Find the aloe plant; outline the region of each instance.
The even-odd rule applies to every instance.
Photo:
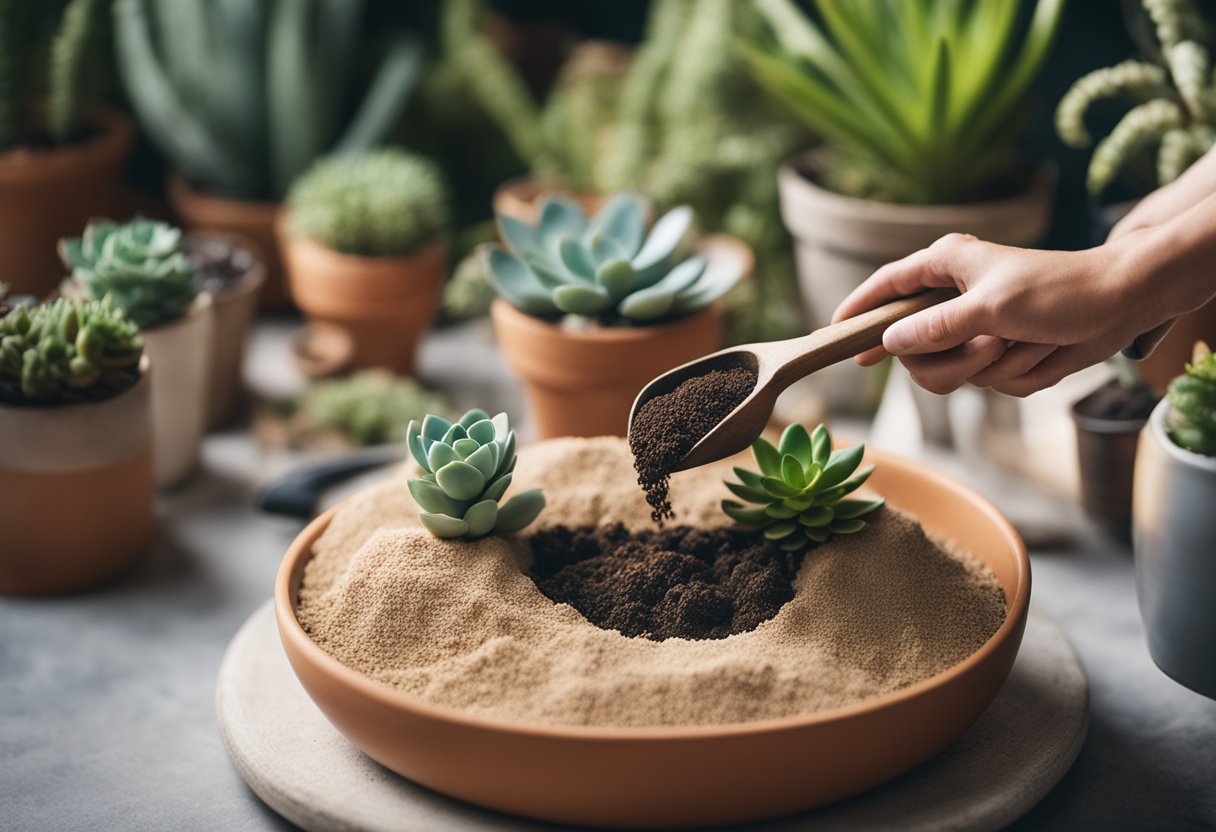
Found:
[[[521,530],[533,521],[545,505],[544,494],[538,489],[525,490],[499,505],[511,483],[516,461],[516,439],[504,412],[491,418],[483,410],[472,409],[454,423],[430,413],[421,422],[411,421],[407,429],[407,447],[425,473],[408,481],[410,494],[422,509],[419,520],[434,535],[442,538],[481,537],[494,532],[510,533]]]
[[[626,323],[645,324],[691,314],[725,294],[742,275],[728,270],[709,271],[704,257],[686,254],[693,226],[693,212],[686,205],[671,210],[647,229],[648,201],[635,194],[619,194],[610,199],[591,220],[579,205],[553,194],[541,200],[538,224],[533,226],[512,217],[498,216],[499,231],[508,248],[492,244],[483,247],[487,273],[499,294],[520,310],[536,317],[572,315],[593,318],[604,324]]]
[[[1064,0],[1036,0],[1023,36],[1019,24],[1020,0],[986,0],[969,4],[947,0],[877,0],[861,4],[816,0],[817,19],[803,14],[791,0],[756,0],[756,6],[768,22],[772,41],[746,41],[742,48],[757,80],[828,144],[830,160],[819,173],[827,186],[850,194],[899,202],[941,204],[982,197],[990,185],[1008,173],[1014,162],[1015,118],[1047,56],[1059,26]]]
[[[94,299],[109,298],[134,324],[143,329],[173,320],[185,314],[199,293],[200,285],[197,269],[181,250],[181,230],[161,222],[138,218],[124,224],[103,220],[90,221],[81,237],[60,240],[59,256],[72,273],[72,279]]]
[[[1087,189],[1096,196],[1104,191],[1119,175],[1138,159],[1155,154],[1156,185],[1170,183],[1216,143],[1216,81],[1212,76],[1210,45],[1216,33],[1195,4],[1186,0],[1141,0],[1155,31],[1160,63],[1130,59],[1111,67],[1097,69],[1077,80],[1061,100],[1056,111],[1056,130],[1063,142],[1077,149],[1088,149],[1094,142],[1084,120],[1094,102],[1120,96],[1133,104],[1107,136],[1095,146],[1088,170]]]
[[[1192,362],[1187,365],[1185,373],[1177,377],[1170,383],[1167,393],[1169,408],[1167,419],[1167,427],[1170,438],[1181,447],[1198,454],[1216,457],[1216,357],[1206,343],[1200,341],[1195,345]]]
[[[731,492],[751,505],[732,500],[721,501],[722,510],[739,524],[758,531],[786,551],[801,551],[814,544],[826,542],[833,535],[853,534],[865,527],[863,518],[883,505],[883,499],[847,498],[866,481],[874,470],[873,464],[857,471],[865,452],[864,444],[834,451],[831,437],[825,426],[820,425],[810,434],[801,424],[795,423],[785,428],[776,447],[764,438],[757,439],[751,447],[759,471],[737,467],[733,469],[740,482],[725,482]]]
[[[0,402],[19,405],[57,405],[104,399],[122,392],[137,381],[143,346],[136,326],[108,301],[70,300],[61,298],[50,304],[31,307],[17,306],[0,318]]]
[[[399,123],[422,69],[422,46],[406,33],[391,33],[376,72],[353,115],[348,118],[349,102],[356,96],[354,70],[370,48],[360,32],[363,4],[357,0],[269,0],[265,2],[205,2],[201,0],[117,0],[114,11],[120,75],[137,116],[150,137],[194,185],[242,199],[280,199],[293,180],[315,159],[326,153],[348,156],[383,143]]]

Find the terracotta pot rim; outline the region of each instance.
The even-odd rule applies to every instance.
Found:
[[[135,145],[136,131],[133,121],[121,111],[107,106],[95,106],[86,111],[82,120],[99,128],[100,133],[82,142],[72,142],[41,152],[34,153],[21,146],[0,153],[0,181],[17,182],[30,182],[68,175],[81,168],[96,167],[127,155]]]
[[[272,200],[247,199],[210,193],[195,186],[179,171],[175,169],[170,171],[167,180],[167,190],[172,203],[191,205],[191,213],[200,213],[210,215],[221,213],[230,217],[235,215],[237,224],[264,224],[279,211],[280,203]]]
[[[447,247],[442,239],[436,238],[422,244],[407,254],[387,256],[361,255],[338,251],[310,237],[293,234],[289,228],[290,213],[285,207],[279,211],[275,221],[275,230],[283,245],[297,247],[311,257],[324,259],[341,268],[365,272],[373,270],[386,271],[411,268],[419,264],[427,264],[439,256],[446,255]]]
[[[1013,596],[1007,600],[1005,620],[986,642],[967,658],[939,673],[900,690],[850,706],[807,715],[712,726],[668,726],[645,728],[574,726],[549,726],[507,722],[476,716],[454,708],[430,704],[388,688],[341,663],[309,638],[297,619],[295,609],[296,577],[312,554],[312,546],[345,503],[339,504],[312,521],[291,544],[276,575],[274,594],[275,617],[281,635],[320,672],[325,673],[346,688],[385,707],[410,713],[414,716],[472,729],[517,736],[563,740],[591,740],[638,742],[706,740],[761,735],[842,722],[904,703],[952,682],[985,662],[1012,640],[1018,639],[1029,608],[1031,580],[1030,562],[1024,542],[1007,519],[991,503],[975,491],[914,460],[871,450],[877,465],[901,469],[953,492],[996,526],[1014,554],[1016,578]]]
[[[1176,462],[1211,474],[1216,475],[1216,457],[1211,457],[1191,451],[1178,445],[1169,436],[1166,427],[1166,421],[1170,406],[1168,400],[1163,398],[1154,409],[1148,420],[1146,431],[1152,435],[1153,440],[1159,443]]]
[[[243,235],[233,232],[201,230],[188,232],[184,235],[184,239],[213,239],[225,241],[235,248],[239,248],[248,254],[253,258],[253,264],[233,283],[216,292],[205,290],[201,292],[212,296],[213,303],[220,304],[254,293],[266,282],[266,268],[262,257],[254,246]]]
[[[597,191],[582,190],[571,187],[557,179],[539,177],[531,172],[505,180],[495,190],[495,198],[500,194],[512,196],[523,201],[530,201],[550,192],[579,199],[603,199],[607,196]]]
[[[704,318],[717,316],[721,310],[720,301],[716,301],[689,315],[659,324],[641,327],[596,327],[583,330],[568,330],[553,322],[527,314],[518,309],[501,297],[496,297],[491,304],[491,317],[505,325],[517,329],[556,338],[564,338],[575,341],[616,345],[646,341],[664,337],[680,328],[696,328]]]

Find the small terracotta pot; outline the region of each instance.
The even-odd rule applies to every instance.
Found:
[[[77,235],[91,217],[114,215],[122,204],[121,182],[125,166],[135,141],[135,129],[128,118],[115,110],[99,109],[87,115],[85,122],[99,131],[84,142],[71,143],[46,151],[18,148],[0,154],[0,265],[0,281],[8,283],[14,293],[34,295],[41,298],[52,292],[65,272],[56,250],[58,239]]]
[[[493,207],[495,215],[508,216],[529,223],[535,223],[538,218],[539,201],[542,196],[555,194],[567,197],[575,201],[589,215],[596,213],[605,201],[605,197],[598,193],[573,191],[558,184],[541,180],[529,175],[506,182],[496,190],[493,199]]]
[[[265,270],[265,278],[259,298],[260,307],[266,310],[279,311],[291,308],[292,302],[288,292],[281,254],[275,232],[275,224],[280,205],[275,202],[247,201],[206,194],[194,188],[180,174],[174,173],[168,179],[168,195],[173,210],[183,228],[190,232],[216,232],[232,234],[246,241],[261,261]]]
[[[502,299],[496,299],[490,309],[496,335],[507,362],[523,379],[540,439],[568,436],[626,435],[630,408],[639,391],[655,376],[717,349],[722,339],[723,313],[717,302],[686,318],[652,327],[599,328],[574,332],[521,312]]]
[[[203,293],[182,318],[140,332],[153,369],[151,403],[155,456],[156,484],[162,488],[179,484],[193,472],[198,462],[199,449],[206,427],[208,412],[208,397],[212,374],[214,323],[211,297]]]
[[[130,389],[106,401],[57,407],[19,407],[0,405],[0,562],[0,593],[20,595],[67,593],[98,585],[129,569],[151,545],[154,522],[154,487],[149,366],[145,357],[141,379]]]
[[[436,242],[407,257],[367,257],[342,254],[307,238],[291,235],[287,230],[285,213],[280,225],[280,238],[294,299],[311,321],[339,326],[348,331],[354,343],[353,366],[357,368],[382,367],[401,374],[413,374],[419,343],[437,313],[447,272],[447,260],[444,246]]]
[[[1185,365],[1191,361],[1193,347],[1196,341],[1203,341],[1210,344],[1216,344],[1216,300],[1197,310],[1179,317],[1166,335],[1149,356],[1139,363],[1140,373],[1146,384],[1159,394],[1164,394],[1171,380],[1185,371]]]

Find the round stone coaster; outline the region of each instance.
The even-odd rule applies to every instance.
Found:
[[[229,646],[217,680],[217,707],[220,727],[232,762],[253,791],[280,815],[311,832],[474,832],[478,830],[547,830],[555,827],[479,808],[441,795],[388,771],[357,750],[320,713],[297,681],[280,644],[270,601],[251,616]],[[1069,769],[1084,741],[1088,719],[1088,689],[1085,673],[1066,636],[1043,610],[1032,607],[1020,652],[1005,686],[979,720],[948,750],[910,773],[855,798],[808,813],[751,827],[768,832],[803,830],[983,830],[1004,828],[1039,802]]]

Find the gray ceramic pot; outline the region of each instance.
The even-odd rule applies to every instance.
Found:
[[[1196,454],[1175,445],[1166,432],[1167,401],[1159,403],[1141,434],[1137,450],[1133,502],[1133,530],[1139,603],[1151,654],[1157,665],[1176,681],[1208,697],[1216,698],[1216,514],[1216,458]]]

